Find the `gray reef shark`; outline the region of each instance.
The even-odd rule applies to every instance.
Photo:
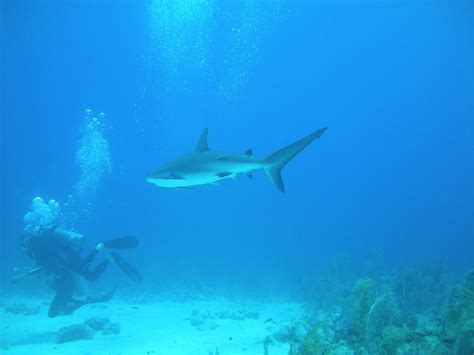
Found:
[[[208,145],[207,139],[208,135],[208,128],[204,129],[200,137],[197,145],[194,151],[179,157],[169,162],[148,176],[146,180],[151,183],[161,187],[172,188],[183,188],[192,187],[197,185],[210,184],[226,178],[235,178],[238,174],[243,173],[252,179],[252,171],[256,170],[263,169],[270,180],[281,192],[285,191],[281,173],[283,167],[302,150],[325,132],[327,127],[318,130],[290,145],[279,150],[262,160],[255,157],[250,149],[243,154],[226,152],[211,150]]]

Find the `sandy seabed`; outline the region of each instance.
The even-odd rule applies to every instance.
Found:
[[[2,300],[3,306],[0,312],[0,354],[143,354],[171,355],[180,354],[212,355],[245,354],[265,354],[264,341],[282,324],[295,322],[304,317],[303,304],[280,301],[239,300],[205,296],[191,300],[175,300],[150,295],[140,297],[117,297],[105,304],[86,305],[72,315],[50,319],[47,315],[49,299],[43,298],[32,298],[24,296],[13,297]],[[106,317],[111,322],[120,324],[120,334],[103,335],[100,331],[95,333],[92,339],[82,339],[58,344],[58,332],[61,328],[83,323],[94,317]],[[289,346],[282,342],[272,342],[266,349],[268,355],[288,354]],[[31,315],[15,314],[6,311],[8,307],[15,306],[36,309],[39,305],[39,312]]]

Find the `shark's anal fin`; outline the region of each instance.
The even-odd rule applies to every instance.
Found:
[[[221,173],[217,173],[216,175],[221,178],[222,178],[229,176],[234,174],[231,172],[219,172]]]
[[[209,151],[210,150],[208,146],[208,130],[206,127],[202,132],[199,139],[198,143],[195,150],[199,152]]]

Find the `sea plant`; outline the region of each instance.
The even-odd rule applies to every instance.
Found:
[[[443,341],[449,344],[454,344],[454,349],[455,353],[460,355],[465,354],[470,354],[474,353],[474,269],[471,269],[466,275],[464,282],[460,284],[455,288],[453,297],[444,305],[443,316],[443,331],[442,335]]]
[[[353,291],[352,318],[352,330],[356,335],[361,336],[365,333],[366,323],[366,319],[371,307],[374,303],[376,298],[376,284],[374,280],[368,277],[364,277],[356,281]]]

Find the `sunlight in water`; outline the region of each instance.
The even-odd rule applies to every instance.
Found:
[[[162,64],[169,75],[174,76],[181,66],[188,64],[196,65],[198,68],[203,69],[208,65],[207,58],[208,48],[210,41],[210,30],[212,26],[212,20],[215,9],[215,0],[154,0],[149,3],[149,12],[151,19],[152,35],[152,39],[158,49]]]
[[[247,84],[252,72],[252,65],[257,57],[259,45],[263,37],[267,36],[273,23],[279,18],[283,1],[258,1],[254,0],[232,1],[202,0],[150,0],[148,8],[150,19],[151,41],[151,56],[147,64],[159,63],[168,81],[168,87],[172,84],[187,86],[193,77],[212,83],[218,95],[234,102],[240,89]]]

